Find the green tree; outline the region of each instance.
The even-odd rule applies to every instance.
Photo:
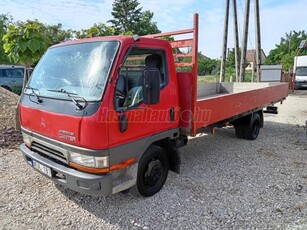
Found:
[[[200,52],[198,55],[198,75],[205,75],[212,74],[213,70],[218,69],[220,64],[220,61],[216,59],[211,59],[202,55]]]
[[[32,21],[29,20],[25,22],[19,22],[14,25],[8,25],[7,33],[3,36],[4,46],[5,53],[7,53],[9,58],[15,62],[13,63],[19,63],[24,65],[27,67],[31,66],[33,63],[37,62],[46,50],[49,44],[45,41],[50,41],[50,38],[47,33],[46,26],[36,20]]]
[[[153,13],[149,11],[142,12],[142,7],[138,6],[141,4],[136,0],[115,0],[113,4],[112,13],[113,18],[114,19],[107,21],[111,23],[115,30],[115,34],[136,34],[140,35],[151,34],[160,32],[155,22],[152,23]]]
[[[234,79],[235,77],[235,68],[231,67],[226,67],[225,72],[226,77],[229,78],[232,76]]]
[[[229,50],[227,57],[226,63],[226,67],[230,67],[235,68],[235,53],[234,49],[230,49],[232,50]]]
[[[6,14],[2,14],[1,16],[0,14],[0,64],[5,64],[10,63],[10,61],[7,54],[5,54],[4,47],[3,48],[4,44],[3,37],[7,32],[7,30],[8,26],[12,24],[12,17]]]
[[[156,22],[152,22],[152,19],[154,14],[150,11],[146,11],[144,12],[143,12],[139,22],[138,23],[136,28],[135,29],[134,34],[143,35],[150,34],[154,34],[162,32],[158,29],[157,24]]]
[[[48,36],[49,40],[47,42],[48,46],[50,46],[62,42],[70,40],[73,38],[73,32],[71,29],[65,30],[62,29],[62,24],[58,23],[60,24],[54,25],[47,25],[46,28],[46,32],[45,32]]]
[[[307,40],[307,36],[306,31],[292,31],[294,32],[287,33],[286,32],[285,37],[282,37],[280,43],[276,45],[275,49],[271,50],[269,54],[266,59],[266,64],[282,64],[284,70],[287,70],[293,67],[294,61],[294,57],[298,55],[307,55],[307,50],[305,49],[299,51],[298,48],[302,40]]]
[[[134,31],[134,25],[138,23],[140,19],[142,7],[139,7],[139,2],[136,0],[115,0],[113,4],[112,5],[112,10],[111,15],[112,13],[113,19],[108,21],[112,23],[112,24],[117,34],[123,34],[126,32],[130,31]]]
[[[94,36],[108,36],[113,35],[115,34],[115,30],[113,27],[107,26],[103,23],[98,23],[100,24],[95,24],[91,27],[88,29],[83,29],[80,31],[76,31],[76,38],[80,39],[83,38],[88,38]]]

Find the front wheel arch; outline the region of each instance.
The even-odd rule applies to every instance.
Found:
[[[149,197],[155,194],[160,191],[164,184],[167,178],[169,169],[169,159],[167,154],[163,148],[155,145],[151,145],[145,152],[140,159],[138,168],[136,184],[134,188],[135,192],[140,195],[145,197]]]

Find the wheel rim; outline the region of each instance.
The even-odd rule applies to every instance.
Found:
[[[161,181],[163,174],[164,169],[162,163],[159,159],[155,159],[155,158],[150,161],[149,161],[147,165],[143,176],[145,185],[151,187],[156,185]]]

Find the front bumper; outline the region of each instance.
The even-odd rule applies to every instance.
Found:
[[[54,162],[48,159],[43,157],[27,148],[25,144],[21,144],[20,148],[27,163],[33,168],[39,172],[55,182],[64,186],[65,187],[80,193],[92,195],[108,195],[112,193],[113,186],[112,181],[112,174],[97,175],[78,171],[67,166],[62,165]],[[34,167],[33,162],[35,161],[51,170],[51,177]],[[60,177],[56,175],[61,175]]]
[[[302,88],[307,88],[307,81],[295,81],[295,86],[297,89]]]

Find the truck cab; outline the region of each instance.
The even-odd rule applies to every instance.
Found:
[[[166,41],[149,38],[139,38],[118,36],[114,37],[93,38],[70,42],[50,47],[36,67],[24,91],[19,105],[22,130],[24,143],[21,147],[27,162],[36,169],[57,182],[77,191],[90,194],[100,194],[104,195],[124,190],[136,182],[136,171],[142,154],[156,140],[173,139],[179,136],[178,127],[178,90],[171,45]]]

